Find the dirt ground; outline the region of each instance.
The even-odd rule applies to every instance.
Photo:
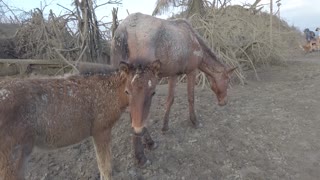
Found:
[[[186,95],[186,84],[180,84],[176,90],[176,97],[170,117],[170,131],[165,134],[161,134],[162,119],[164,115],[164,104],[167,92],[167,85],[162,85],[158,87],[157,95],[154,97],[150,119],[149,129],[153,138],[159,143],[158,149],[146,152],[147,157],[152,161],[151,165],[144,169],[140,169],[135,166],[132,152],[130,132],[131,132],[128,114],[124,114],[113,130],[113,179],[134,180],[203,180],[268,179],[282,179],[303,180],[319,179],[320,175],[320,83],[320,54],[314,54],[290,60],[284,65],[267,67],[258,70],[261,81],[254,80],[254,76],[249,76],[249,81],[245,86],[235,85],[229,90],[229,104],[224,107],[219,107],[214,95],[208,88],[196,90],[196,102],[197,115],[205,127],[195,130],[188,119],[188,105]],[[88,180],[98,179],[98,170],[91,140],[87,140],[80,144],[70,147],[50,152],[34,151],[28,163],[26,178],[32,180]]]

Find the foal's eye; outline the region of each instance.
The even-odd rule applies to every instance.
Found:
[[[154,92],[150,95],[153,96],[157,93],[155,92]]]
[[[125,92],[128,96],[129,95],[129,91],[127,90],[125,90]]]

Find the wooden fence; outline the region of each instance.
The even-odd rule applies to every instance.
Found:
[[[62,75],[62,74],[70,72],[73,68],[71,65],[64,62],[60,60],[45,60],[23,59],[0,59],[0,76],[24,76],[32,74],[39,75]]]

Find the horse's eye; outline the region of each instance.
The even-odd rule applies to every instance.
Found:
[[[153,96],[157,93],[155,92],[154,92],[150,95]]]
[[[129,91],[127,90],[125,90],[125,92],[128,96],[129,95]]]

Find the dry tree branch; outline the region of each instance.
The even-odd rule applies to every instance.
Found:
[[[74,47],[76,48],[68,49],[60,49],[56,48],[56,50],[58,50],[60,52],[65,52],[78,51],[80,50],[80,47]]]
[[[79,73],[79,71],[76,67],[76,66],[69,62],[56,48],[53,48],[55,51],[63,61],[67,64],[72,67],[72,69],[78,73]]]
[[[18,22],[20,25],[21,23],[19,19],[8,5],[2,0],[0,0],[3,4],[10,12],[14,17],[17,23]]]
[[[119,24],[118,18],[117,13],[118,15],[118,8],[113,8],[112,13],[112,24],[111,28],[112,32],[112,39],[114,36],[114,34]]]
[[[109,0],[108,2],[98,5],[95,6],[94,9],[95,10],[100,7],[105,5],[112,4],[122,4],[121,1],[122,0],[113,0],[115,1]]]
[[[77,65],[79,63],[82,57],[86,51],[88,47],[89,46],[85,46],[81,53],[76,61]]]
[[[61,5],[61,4],[58,3],[57,5],[68,11],[72,14],[74,14],[74,11],[73,11],[66,7]]]

